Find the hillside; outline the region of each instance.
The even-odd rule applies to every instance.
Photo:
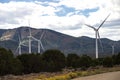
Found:
[[[80,55],[83,54],[87,54],[91,56],[94,56],[95,52],[95,40],[94,38],[84,37],[86,36],[78,37],[74,37],[64,34],[51,30],[47,29],[39,29],[31,28],[31,32],[32,36],[38,39],[40,39],[42,33],[44,32],[44,35],[42,39],[41,39],[43,46],[46,49],[44,50],[51,49],[58,49],[65,53],[65,54],[72,53],[76,53]],[[29,27],[23,26],[21,27],[12,29],[8,29],[4,30],[0,29],[0,46],[3,47],[8,48],[6,49],[11,49],[14,53],[16,56],[18,53],[19,52],[15,50],[17,49],[19,42],[19,37],[17,36],[20,36],[21,40],[25,40],[26,41],[25,45],[27,46],[22,46],[22,51],[23,53],[28,52],[28,41],[29,31]],[[109,55],[111,55],[111,46],[114,42],[115,48],[115,53],[116,53],[120,52],[120,41],[115,41],[117,42],[104,38],[100,40],[102,41],[104,47],[104,51],[102,51],[102,49],[99,45],[99,51],[100,56]],[[32,42],[32,52],[37,52],[37,42],[33,41]]]

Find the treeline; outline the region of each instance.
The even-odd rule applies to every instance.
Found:
[[[106,57],[102,58],[94,59],[86,55],[79,56],[76,54],[68,54],[66,57],[61,51],[57,50],[48,50],[41,54],[23,54],[15,57],[12,52],[11,50],[7,50],[3,48],[0,48],[0,75],[13,74],[17,75],[18,74],[26,74],[30,73],[47,72],[53,72],[60,71],[65,68],[71,68],[75,69],[80,68],[78,69],[84,70],[88,69],[90,67],[102,66],[105,67],[113,67],[115,65],[120,65],[120,53],[116,55],[114,55],[111,57]]]

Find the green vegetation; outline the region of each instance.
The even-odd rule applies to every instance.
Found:
[[[90,57],[86,55],[82,55],[80,58],[80,59],[79,63],[82,70],[85,70],[91,66],[92,61],[91,57]]]
[[[5,48],[0,48],[0,75],[13,74],[20,74],[22,71],[23,67],[20,60],[14,57],[11,51],[9,50],[3,49]]]
[[[79,63],[80,57],[76,54],[68,54],[67,58],[66,56],[67,62],[67,67],[78,68],[79,68]]]
[[[49,72],[61,71],[65,66],[66,60],[65,61],[65,56],[61,51],[57,50],[49,50],[45,51],[42,55],[42,59],[44,62],[44,66],[43,70]]]
[[[26,74],[31,73],[48,72],[56,72],[60,71],[65,68],[71,68],[75,70],[79,69],[80,71],[82,70],[86,70],[90,68],[95,68],[99,66],[108,67],[112,67],[118,65],[120,65],[120,53],[116,54],[118,55],[113,55],[112,57],[108,57],[102,58],[94,59],[86,55],[79,56],[76,54],[68,54],[66,57],[61,51],[57,50],[48,50],[41,54],[27,54],[23,54],[15,57],[11,51],[12,50],[7,50],[3,48],[0,48],[0,75],[13,74],[17,75],[18,74]],[[68,79],[75,76],[78,75],[78,72],[77,74],[71,73],[66,76],[62,75],[62,78],[67,77]],[[89,75],[85,72],[81,73],[80,72],[79,75]],[[96,71],[97,72],[92,72],[93,74],[95,73],[99,73],[99,70],[98,72]],[[71,76],[71,74],[74,75],[74,76]],[[64,80],[65,79],[61,79],[59,80]],[[58,75],[57,77],[59,77]],[[58,80],[60,79],[56,79]]]
[[[103,66],[106,67],[113,67],[113,59],[110,57],[105,57],[103,61]]]
[[[21,61],[21,62],[24,68],[23,67],[23,72],[26,73],[32,73],[36,72],[34,73],[42,71],[43,66],[43,62],[40,54],[23,54],[16,57]]]

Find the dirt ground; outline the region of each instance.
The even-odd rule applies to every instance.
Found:
[[[116,72],[111,72],[100,74],[90,76],[82,77],[74,79],[72,80],[120,80],[120,71]]]
[[[43,73],[34,73],[22,75],[16,75],[18,76],[12,75],[10,75],[0,76],[0,80],[34,80],[38,78],[39,77],[41,76],[39,75],[44,75],[48,77],[55,76],[56,75],[63,74],[59,72],[57,73],[49,73],[45,72]]]
[[[22,75],[16,75],[18,76],[12,75],[10,75],[0,76],[0,80],[34,80],[38,78],[40,78],[41,75],[46,75],[41,77],[46,77],[44,78],[48,77],[52,77],[57,75],[66,74],[72,71],[70,70],[69,72],[67,69],[67,71],[52,73],[45,72],[41,73],[43,72],[39,73],[34,73]],[[105,68],[106,69],[102,68],[102,70],[106,70],[111,71],[109,70],[115,71],[117,72],[111,72],[100,74],[90,76],[82,77],[80,77],[72,80],[120,80],[120,71],[116,71],[116,70],[120,70],[120,66],[116,67],[115,67],[107,69]]]

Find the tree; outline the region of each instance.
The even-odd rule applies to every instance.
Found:
[[[106,67],[113,67],[113,59],[110,57],[105,57],[103,60],[103,66]]]
[[[54,72],[55,71],[59,71],[63,68],[65,67],[65,62],[66,62],[64,54],[60,51],[58,50],[49,50],[45,51],[42,55],[43,60],[45,64],[44,65],[44,70],[47,71]]]
[[[79,63],[82,70],[86,70],[87,68],[91,66],[92,61],[91,57],[90,57],[86,55],[82,55],[80,58],[80,59]]]
[[[116,54],[118,55],[113,55],[112,57],[114,65],[120,65],[120,53]]]
[[[71,54],[73,53],[69,54],[68,53],[66,60],[67,58],[67,67],[79,68],[79,61],[80,57],[76,54]]]
[[[97,59],[92,59],[91,67],[92,65],[94,67],[99,65],[99,60]]]
[[[42,70],[42,65],[43,67],[42,63],[42,59],[40,55],[36,54],[21,54],[23,55],[19,55],[18,58],[22,63],[24,67],[23,72],[26,73],[39,72]]]
[[[20,60],[16,58],[13,58],[10,63],[9,71],[10,70],[12,71],[9,73],[17,75],[19,74],[22,74],[23,70],[23,68],[22,64]]]
[[[20,61],[18,59],[14,58],[13,53],[9,50],[4,49],[6,48],[0,48],[0,75],[13,74],[21,74],[22,70],[22,65]]]

